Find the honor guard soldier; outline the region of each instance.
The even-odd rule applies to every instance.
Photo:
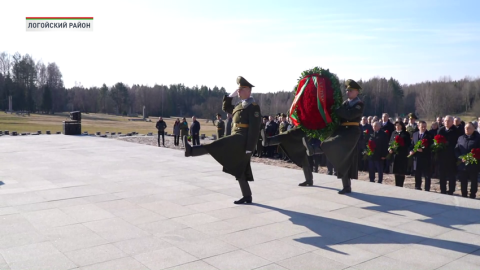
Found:
[[[238,89],[229,96],[225,96],[223,100],[223,111],[232,115],[232,135],[224,137],[206,145],[195,146],[191,147],[185,139],[185,157],[209,154],[219,163],[223,166],[223,171],[234,176],[239,183],[243,196],[240,200],[233,202],[236,204],[252,203],[252,193],[250,188],[248,182],[254,180],[250,164],[251,157],[256,146],[260,132],[261,120],[261,115],[260,108],[251,95],[253,85],[244,78],[240,76],[237,79]],[[232,105],[232,100],[234,96],[238,96],[241,100],[236,106]]]
[[[225,123],[222,119],[221,115],[218,112],[216,116],[217,118],[216,126],[217,128],[217,136],[219,139],[223,137],[224,137],[225,131]]]
[[[362,115],[363,117],[364,103],[359,99],[358,95],[361,88],[359,84],[353,80],[350,79],[345,82],[348,99],[344,101],[342,105],[334,111],[340,120],[340,125],[329,138],[322,142],[320,147],[315,148],[304,139],[304,144],[307,149],[308,155],[318,154],[323,152],[331,163],[337,172],[337,177],[342,179],[343,187],[339,194],[351,193],[351,179],[358,179],[358,158],[357,143],[361,135],[361,131],[359,125]]]

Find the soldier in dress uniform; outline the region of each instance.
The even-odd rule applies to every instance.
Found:
[[[244,78],[240,76],[237,79],[238,89],[229,96],[224,96],[222,109],[227,113],[232,114],[232,135],[226,136],[207,145],[191,146],[185,140],[185,157],[198,156],[209,154],[218,162],[223,166],[223,171],[234,176],[239,183],[243,196],[240,200],[233,202],[236,204],[252,203],[252,193],[250,188],[248,182],[254,180],[250,164],[251,157],[256,146],[260,132],[261,120],[262,119],[259,105],[255,101],[251,94],[253,85]],[[233,97],[238,95],[241,100],[236,106],[232,105],[232,101]]]
[[[217,128],[217,135],[218,139],[224,137],[225,131],[225,123],[222,119],[221,115],[218,112],[216,116],[217,118],[216,126]]]
[[[359,84],[353,80],[350,79],[345,82],[348,99],[338,108],[334,110],[340,121],[340,125],[331,136],[321,143],[320,147],[312,147],[306,138],[303,141],[309,156],[323,152],[331,163],[337,172],[337,177],[342,179],[343,187],[339,194],[351,193],[351,179],[358,179],[358,157],[357,144],[361,135],[359,123],[363,114],[364,104],[358,97],[359,92],[361,88]]]

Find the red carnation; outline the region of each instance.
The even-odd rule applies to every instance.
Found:
[[[445,143],[447,142],[445,137],[442,135],[436,135],[434,138],[434,140],[438,143]]]
[[[369,130],[367,129],[365,130],[365,134],[369,135],[367,134],[369,134]]]
[[[368,142],[368,146],[373,153],[374,149],[375,151],[376,145],[375,141],[371,140]]]
[[[422,146],[423,144],[424,148],[427,148],[429,145],[429,143],[427,139],[422,139]]]
[[[389,130],[385,130],[385,133],[388,134],[390,133]]]
[[[474,158],[478,160],[479,158],[480,160],[480,148],[475,148],[471,150],[471,152]]]
[[[395,137],[395,142],[399,144],[399,145],[403,147],[404,146],[404,142],[403,138],[398,135]]]

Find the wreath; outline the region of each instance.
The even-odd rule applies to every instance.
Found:
[[[308,137],[319,139],[323,141],[331,135],[339,125],[339,119],[334,112],[334,109],[340,107],[343,101],[339,80],[337,76],[329,71],[316,66],[315,68],[303,71],[294,90],[294,100],[289,111],[289,116],[294,124],[305,132]]]

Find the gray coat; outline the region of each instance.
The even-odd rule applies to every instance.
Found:
[[[180,136],[180,123],[176,123],[173,128],[173,135],[176,136]]]

